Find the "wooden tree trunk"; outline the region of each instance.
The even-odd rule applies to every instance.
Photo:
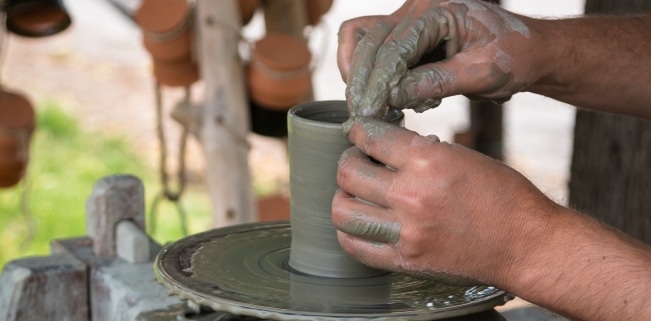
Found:
[[[196,18],[198,51],[201,74],[205,84],[206,92],[205,103],[202,110],[200,131],[198,135],[203,149],[206,161],[206,175],[213,209],[214,227],[253,222],[256,213],[248,161],[249,148],[246,136],[249,131],[248,105],[245,92],[244,71],[237,51],[240,34],[241,23],[235,0],[224,1],[198,0]]]
[[[603,221],[647,243],[651,243],[651,122],[632,118],[578,110],[576,117],[574,149],[569,187],[570,205]],[[651,0],[586,0],[586,14],[612,14],[638,13],[651,10]],[[625,78],[615,81],[627,81]]]

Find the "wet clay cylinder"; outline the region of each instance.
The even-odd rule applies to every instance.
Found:
[[[300,104],[291,109],[288,114],[288,131],[291,199],[290,216],[292,235],[289,266],[299,272],[323,277],[342,278],[360,278],[380,275],[384,272],[366,266],[356,261],[344,252],[338,242],[335,229],[331,220],[331,204],[338,186],[336,181],[337,165],[340,156],[351,144],[344,135],[341,124],[349,118],[345,101],[320,101]],[[397,119],[402,120],[402,113]]]

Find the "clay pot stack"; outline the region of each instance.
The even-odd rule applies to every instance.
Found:
[[[143,45],[151,55],[153,60],[153,73],[159,83],[169,86],[188,86],[195,82],[199,79],[198,67],[193,54],[192,9],[186,0],[144,0],[135,14],[135,19],[143,32]]]
[[[24,175],[27,167],[29,156],[29,145],[31,137],[35,127],[35,112],[30,102],[23,96],[19,94],[4,90],[0,90],[0,188],[5,188],[10,187],[18,183]]]
[[[28,37],[43,37],[53,35],[66,29],[71,23],[71,19],[64,6],[62,0],[5,0],[6,22],[7,29],[17,35]]]
[[[260,105],[273,110],[285,111],[298,103],[303,101],[310,88],[310,66],[311,54],[305,42],[290,35],[279,33],[269,33],[255,43],[247,72],[249,89],[252,100]]]
[[[252,130],[257,134],[274,137],[283,137],[287,135],[286,120],[286,112],[295,105],[304,101],[311,88],[311,74],[310,70],[311,54],[306,42],[293,36],[280,33],[269,33],[254,44],[250,61],[247,67],[247,82],[250,99],[250,113]]]

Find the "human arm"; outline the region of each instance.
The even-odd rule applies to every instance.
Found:
[[[593,219],[556,204],[546,197],[520,174],[503,164],[458,145],[441,143],[433,137],[422,137],[411,131],[374,120],[364,119],[353,123],[349,136],[356,146],[346,151],[340,160],[338,182],[341,188],[333,202],[333,222],[339,230],[339,241],[345,251],[362,262],[378,268],[466,283],[471,280],[495,285],[525,299],[578,320],[651,320],[651,308],[647,300],[651,282],[651,253],[649,247],[631,239],[597,222]],[[371,162],[366,154],[392,168]],[[370,202],[378,206],[360,202],[357,198]],[[374,225],[374,229],[364,228],[368,224]],[[398,230],[398,236],[390,235]]]
[[[444,97],[460,94],[483,99],[503,100],[518,92],[527,91],[538,93],[585,108],[630,115],[651,119],[651,91],[645,87],[651,80],[651,67],[647,62],[651,52],[651,42],[646,40],[651,28],[651,16],[605,17],[586,17],[558,20],[535,19],[510,13],[494,5],[478,1],[408,1],[396,12],[387,16],[362,17],[342,23],[339,34],[338,62],[342,76],[347,83],[347,99],[354,115],[379,117],[388,107],[425,109],[436,106],[438,100]],[[447,58],[434,62],[426,59],[434,47],[443,47]]]

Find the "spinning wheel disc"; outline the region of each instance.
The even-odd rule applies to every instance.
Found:
[[[289,222],[272,222],[247,224],[217,229],[190,236],[167,246],[159,253],[154,266],[156,278],[174,294],[214,309],[243,315],[282,320],[366,320],[370,319],[413,320],[433,320],[454,317],[484,311],[504,303],[511,298],[505,292],[489,286],[454,287],[427,280],[416,279],[402,274],[389,273],[375,277],[352,279],[340,279],[309,276],[293,270],[287,264],[290,250],[291,232]]]

